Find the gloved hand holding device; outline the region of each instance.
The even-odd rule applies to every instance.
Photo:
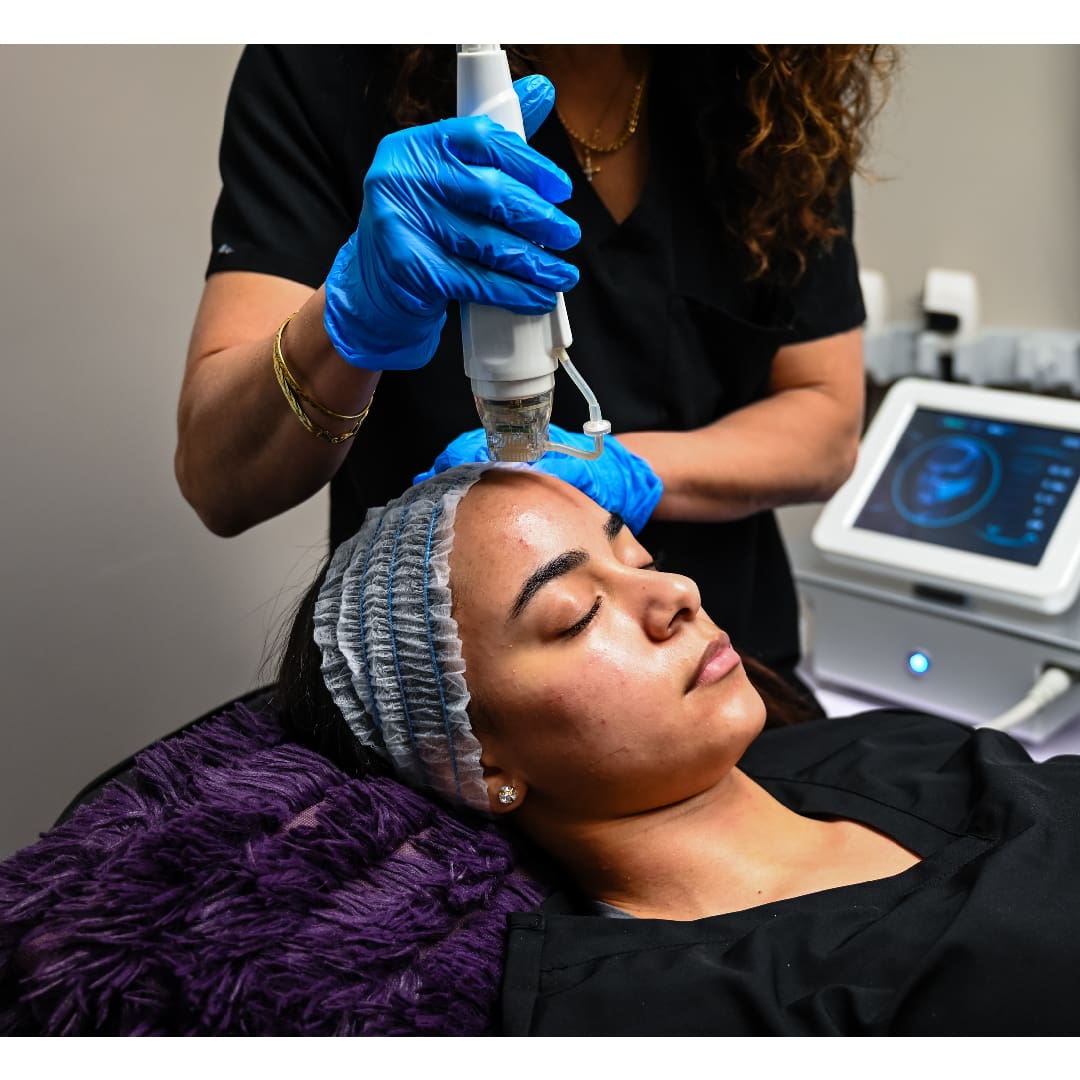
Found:
[[[577,488],[607,510],[618,513],[635,535],[643,528],[661,498],[663,483],[646,460],[626,449],[613,435],[605,439],[603,452],[598,459],[586,460],[550,451],[529,467],[556,476]],[[432,467],[414,478],[414,484],[459,464],[489,461],[485,431],[474,429],[459,435],[436,458]],[[581,433],[572,433],[552,424],[549,429],[551,440],[591,449],[593,439]]]
[[[484,116],[449,119],[392,133],[381,141],[365,179],[363,208],[356,231],[341,249],[325,282],[325,327],[336,350],[349,364],[371,370],[409,369],[424,366],[435,352],[450,299],[500,306],[520,314],[542,314],[555,308],[556,293],[571,288],[578,280],[578,270],[546,249],[565,250],[579,241],[581,229],[554,204],[569,198],[572,185],[566,173],[518,137]],[[543,76],[529,76],[514,83],[528,136],[545,120],[554,103],[553,85]]]

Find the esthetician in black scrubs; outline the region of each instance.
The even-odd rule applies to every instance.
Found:
[[[790,676],[799,654],[795,589],[772,509],[786,503],[825,499],[845,480],[854,462],[863,411],[862,302],[853,247],[850,185],[875,84],[888,66],[881,50],[868,46],[589,46],[508,47],[516,77],[538,72],[555,84],[556,109],[545,123],[551,88],[535,76],[519,89],[535,155],[511,165],[498,147],[487,157],[425,125],[455,115],[453,46],[247,47],[229,95],[220,158],[223,187],[213,220],[212,251],[180,399],[177,474],[182,491],[211,530],[231,536],[296,504],[331,482],[331,544],[353,533],[367,508],[399,492],[458,435],[479,425],[462,364],[455,299],[501,300],[524,281],[522,303],[543,311],[563,289],[574,339],[571,353],[623,445],[645,459],[663,482],[663,495],[641,539],[669,567],[697,580],[706,606],[746,652]],[[467,297],[441,269],[447,223],[460,196],[439,181],[449,167],[488,177],[492,163],[526,189],[528,209],[508,226],[503,194],[471,219],[493,218],[510,262],[474,244],[483,280]],[[556,389],[553,423],[579,432],[585,411],[577,391]],[[275,376],[274,337],[285,365],[321,438],[300,421]],[[418,250],[397,227],[410,229],[442,247]],[[334,259],[355,233],[354,262]],[[403,278],[414,257],[424,281]],[[369,168],[381,182],[363,192]],[[393,148],[379,140],[404,128]]]

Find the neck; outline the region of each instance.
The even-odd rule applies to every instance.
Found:
[[[546,46],[541,55],[538,70],[549,77],[555,86],[560,106],[582,114],[583,121],[590,122],[598,118],[598,110],[609,108],[614,112],[625,113],[624,106],[648,68],[648,55],[643,46],[605,45]]]
[[[648,110],[645,106],[645,78],[649,64],[648,54],[644,46],[604,45],[575,45],[567,46],[545,46],[539,57],[538,70],[549,77],[556,88],[556,111],[589,182],[617,223],[629,216],[641,196],[648,168]]]
[[[627,76],[640,77],[647,64],[647,49],[640,45],[545,45],[540,53],[538,67],[556,82],[561,81],[584,90],[610,87],[614,81]]]
[[[569,872],[583,893],[640,917],[694,919],[752,907],[807,891],[804,884],[826,858],[832,839],[829,824],[803,817],[786,808],[742,772],[734,768],[717,787],[683,802],[630,817],[604,821],[545,823],[545,835],[534,836]]]

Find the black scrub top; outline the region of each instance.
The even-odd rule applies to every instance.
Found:
[[[911,712],[879,712],[765,732],[752,746],[740,765],[784,804],[805,815],[848,818],[870,825],[922,856],[924,861],[892,877],[688,922],[579,915],[565,895],[554,896],[540,913],[513,915],[504,991],[503,1033],[511,1035],[1072,1035],[1080,1033],[1080,935],[1076,928],[1080,883],[1080,757],[1070,756],[1036,764],[1011,737]]]
[[[735,148],[746,134],[736,78],[746,56],[732,47],[658,47],[650,80],[650,171],[639,204],[627,220],[617,225],[586,181],[561,126],[552,115],[531,142],[572,176],[575,194],[562,208],[582,225],[582,242],[565,256],[581,269],[581,282],[565,296],[573,338],[571,357],[596,394],[615,431],[693,429],[767,396],[771,361],[780,346],[851,330],[865,319],[854,252],[847,237],[811,257],[807,272],[794,288],[745,280],[739,249],[724,226],[724,207],[706,194],[704,165],[686,98],[702,91],[685,80],[726,78],[731,103],[712,120],[717,136]],[[386,56],[375,47],[250,47],[244,52],[229,96],[220,156],[223,188],[213,220],[213,251],[207,272],[254,269],[319,286],[361,211],[363,175],[388,124],[365,98],[364,85]],[[373,409],[331,486],[331,543],[335,545],[359,528],[365,509],[399,495],[455,436],[479,425],[462,361],[458,312],[453,304],[434,361],[416,372],[386,372],[380,380]],[[787,557],[772,513],[721,524],[651,522],[640,538],[665,567],[696,579],[707,611],[745,652],[788,672],[798,659],[797,606]],[[568,380],[558,377],[553,422],[575,432],[587,418],[586,403]],[[845,189],[837,212],[851,235],[851,192]]]

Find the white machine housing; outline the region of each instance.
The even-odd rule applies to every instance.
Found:
[[[1073,605],[1080,587],[1080,484],[1075,484],[1038,564],[1034,566],[858,527],[855,523],[915,413],[920,408],[1007,423],[1029,425],[1072,433],[1080,441],[1080,401],[913,378],[898,381],[885,397],[861,445],[855,472],[824,508],[812,532],[813,543],[826,558],[884,579],[897,579],[943,590],[965,601],[982,602],[982,606],[1018,607],[1048,614],[1061,614]]]
[[[1047,667],[1059,667],[1078,678],[1071,689],[1012,731],[1031,746],[1043,743],[1080,718],[1080,603],[1057,616],[1014,608],[975,607],[917,591],[908,582],[874,573],[870,564],[844,564],[826,559],[810,538],[821,507],[808,505],[785,508],[778,513],[798,590],[803,616],[803,673],[816,685],[858,695],[863,700],[908,706],[973,725],[989,723],[1024,697]],[[913,667],[913,656],[925,661]]]

